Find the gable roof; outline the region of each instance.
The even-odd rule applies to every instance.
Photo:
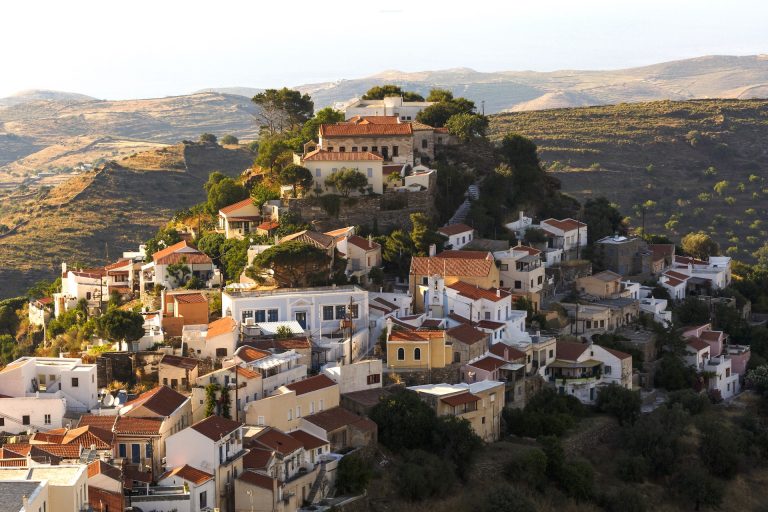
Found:
[[[480,331],[469,325],[465,324],[461,324],[448,330],[446,333],[453,338],[467,345],[472,345],[483,340],[487,340],[489,336],[487,333]]]
[[[185,239],[181,241],[156,252],[152,256],[154,261],[156,262],[164,257],[169,255],[181,249],[190,247]]]
[[[336,385],[336,382],[335,382],[324,374],[320,374],[286,385],[285,387],[293,391],[298,395],[300,395],[326,388]]]
[[[668,270],[664,272],[664,275],[673,278],[684,281],[690,278],[691,277],[687,275],[673,270]]]
[[[493,354],[506,359],[507,361],[512,361],[527,357],[525,353],[515,348],[510,346],[503,343],[495,343],[490,347],[489,351]]]
[[[547,224],[551,226],[566,232],[569,231],[575,230],[581,227],[587,227],[587,225],[581,222],[571,218],[567,218],[562,220],[554,219],[555,218],[550,218],[541,222],[541,224]]]
[[[394,341],[398,342],[411,341],[423,342],[432,339],[445,337],[446,331],[442,330],[424,330],[402,329],[392,330],[389,335],[388,341]],[[399,324],[403,326],[408,324]],[[392,320],[395,321],[394,317]]]
[[[193,467],[187,464],[177,467],[161,475],[158,480],[162,480],[169,477],[177,476],[196,485],[201,484],[213,478],[213,475]]]
[[[603,347],[602,348],[611,354],[622,360],[633,357],[630,354],[617,350],[609,348]]]
[[[352,137],[359,136],[363,137],[380,136],[410,136],[413,132],[412,126],[408,123],[372,123],[351,124],[347,123],[335,124],[321,124],[319,131],[320,136],[324,138],[343,137]]]
[[[445,403],[450,406],[457,406],[480,401],[480,397],[473,394],[468,391],[459,394],[441,398],[441,401]]]
[[[237,349],[235,353],[239,358],[247,363],[266,358],[272,355],[268,352],[251,347],[252,346],[243,345]]]
[[[492,372],[505,365],[508,362],[496,356],[487,356],[483,358],[476,361],[467,363],[467,366],[471,366],[477,368],[490,372]]]
[[[241,426],[241,423],[220,416],[212,415],[194,424],[190,427],[211,440],[216,441],[236,430]]]
[[[709,344],[705,342],[705,341],[698,337],[691,337],[686,340],[686,344],[691,347],[695,349],[697,352],[706,349],[710,348]]]
[[[165,354],[159,363],[165,364],[179,368],[184,369],[188,369],[190,370],[196,368],[198,365],[198,360],[193,358],[187,357],[178,356],[169,354]]]
[[[298,241],[310,244],[323,249],[328,249],[334,245],[336,240],[335,238],[326,234],[308,230],[304,230],[299,232],[288,235],[282,238],[278,242],[278,244],[284,243],[290,241]]]
[[[415,275],[431,275],[435,274],[443,276],[455,276],[484,277],[490,274],[495,263],[491,254],[487,252],[479,252],[472,254],[465,254],[473,251],[445,251],[434,257],[413,257],[410,269],[410,274]],[[479,258],[475,254],[481,255]]]
[[[364,238],[357,235],[353,235],[347,238],[347,242],[366,251],[376,250],[374,249],[380,248],[380,244],[377,243]]]
[[[88,425],[97,427],[103,430],[112,431],[118,416],[102,415],[95,415],[87,414],[81,416],[78,425],[80,427]]]
[[[115,424],[114,432],[119,435],[160,435],[160,431],[162,424],[162,420],[153,418],[138,418],[123,416],[119,416]]]
[[[715,342],[719,341],[724,331],[704,330],[700,335],[701,338],[706,341],[710,341]]]
[[[446,286],[447,287],[458,292],[461,295],[470,299],[475,300],[485,299],[494,302],[498,302],[510,296],[510,292],[496,288],[486,289],[462,281],[458,281],[452,284]]]
[[[219,212],[226,214],[231,213],[237,210],[246,206],[253,205],[255,206],[252,199],[250,197],[236,203],[226,206],[220,209]]]
[[[243,456],[243,469],[259,469],[266,468],[274,454],[272,450],[251,446],[248,452]]]
[[[309,416],[304,417],[305,420],[319,427],[327,432],[331,432],[348,425],[353,425],[365,430],[375,430],[377,425],[367,418],[362,417],[341,407],[337,406],[314,414]]]
[[[160,416],[166,417],[170,415],[186,402],[189,398],[181,394],[166,386],[162,385],[141,394],[136,398],[126,403],[124,408],[129,407],[133,408],[128,411],[142,407]]]
[[[336,152],[324,150],[319,148],[306,154],[302,159],[304,161],[360,161],[383,161],[383,157],[369,151],[361,152]]]
[[[279,430],[272,427],[268,427],[257,435],[253,440],[258,443],[268,447],[275,451],[279,454],[285,456],[303,448],[303,444],[299,441]]]
[[[212,261],[209,256],[199,251],[193,252],[173,253],[154,260],[156,264],[168,265],[176,263],[197,264],[210,264]]]
[[[622,279],[622,276],[612,271],[608,270],[605,270],[591,276],[589,276],[605,282],[609,282]]]
[[[248,470],[250,471],[244,471],[237,479],[246,483],[274,492],[276,479],[261,473]]]
[[[324,446],[330,442],[317,437],[309,433],[302,430],[297,430],[287,434],[292,437],[298,441],[302,444],[305,450],[310,450],[318,448]]]
[[[450,236],[470,231],[474,231],[474,228],[462,223],[452,224],[438,228],[436,231],[446,236]]]
[[[221,335],[233,332],[237,327],[237,322],[232,317],[226,316],[208,324],[208,328],[206,334],[206,339],[210,339]]]
[[[387,115],[380,116],[376,115],[356,115],[343,122],[349,124],[399,124],[400,122],[399,116],[391,115],[387,116]]]
[[[200,303],[207,302],[207,298],[202,293],[198,292],[191,292],[193,293],[173,294],[168,297],[179,303],[189,304],[192,303]]]
[[[99,460],[96,460],[88,464],[88,479],[98,474],[101,474],[115,480],[122,482],[122,471],[116,467]]]
[[[575,361],[586,351],[589,346],[588,344],[565,341],[556,341],[556,358],[568,361]]]

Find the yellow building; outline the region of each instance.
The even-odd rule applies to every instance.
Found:
[[[628,294],[623,294],[621,282],[622,278],[619,274],[606,270],[593,275],[577,278],[576,283],[576,288],[579,293],[591,295],[600,298],[616,298]]]
[[[419,369],[442,368],[451,363],[452,353],[452,347],[446,340],[446,330],[412,330],[402,329],[394,330],[388,325],[389,333],[387,337],[387,368],[407,370]]]
[[[486,442],[494,442],[500,438],[500,426],[501,412],[504,406],[505,382],[487,380],[469,384],[432,384],[408,387],[408,389],[419,394],[420,398],[434,409],[438,416],[452,416],[465,419],[469,421],[475,433]]]

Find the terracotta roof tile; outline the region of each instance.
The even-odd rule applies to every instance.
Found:
[[[326,441],[315,436],[302,430],[299,430],[291,432],[287,434],[292,437],[298,441],[302,444],[305,450],[312,450],[329,444],[329,441]]]
[[[165,354],[161,360],[160,364],[165,364],[171,366],[183,369],[188,369],[190,370],[196,368],[198,365],[198,360],[188,357],[177,356],[169,354]]]
[[[466,253],[470,251],[445,251],[434,257],[413,257],[410,270],[410,275],[430,275],[437,274],[443,276],[453,276],[484,277],[490,275],[494,264],[494,260],[491,254],[486,252],[479,252],[483,257],[467,256],[463,255],[459,256],[453,254],[449,255],[445,253]]]
[[[226,316],[228,317],[223,317],[208,324],[208,327],[206,335],[206,339],[210,339],[225,334],[230,334],[236,331],[237,327],[237,322],[232,317]]]
[[[306,350],[311,349],[311,342],[309,338],[305,337],[294,337],[296,338],[273,339],[264,339],[245,342],[245,344],[260,350],[267,351],[271,349],[290,350]]]
[[[258,225],[257,229],[266,231],[270,231],[279,227],[279,222],[273,221],[265,221]]]
[[[207,298],[202,293],[196,292],[191,293],[177,294],[170,295],[169,299],[171,298],[178,303],[190,304],[191,303],[208,303]]]
[[[589,345],[582,343],[563,341],[556,341],[556,358],[567,361],[575,361],[588,349]]]
[[[689,276],[685,274],[671,270],[667,270],[663,275],[679,280],[684,281],[690,278],[689,277]]]
[[[112,270],[130,265],[132,265],[132,260],[128,259],[121,259],[116,262],[109,264],[104,267],[106,271]]]
[[[442,234],[446,236],[450,236],[470,231],[474,231],[474,228],[462,223],[457,224],[452,224],[438,228],[437,231]]]
[[[512,295],[508,292],[497,288],[485,289],[478,286],[466,283],[461,281],[458,281],[447,286],[449,288],[456,291],[461,295],[470,299],[475,300],[485,299],[494,302],[498,302]]]
[[[380,244],[377,243],[356,235],[352,235],[347,239],[348,243],[352,244],[366,251],[369,251],[377,249],[381,247]]]
[[[156,252],[152,254],[153,261],[157,262],[159,259],[169,255],[181,249],[185,248],[190,247],[185,240],[181,241]]]
[[[487,371],[492,372],[505,365],[508,362],[495,356],[487,356],[483,358],[473,362],[467,363],[467,365]]]
[[[383,161],[383,157],[375,153],[367,151],[365,152],[344,152],[328,151],[321,149],[317,149],[306,154],[302,159],[304,162],[321,161]]]
[[[337,385],[332,379],[323,374],[319,374],[287,385],[285,387],[293,391],[295,391],[296,395],[302,395],[311,392]]]
[[[335,238],[326,234],[308,230],[298,232],[288,235],[282,238],[278,241],[278,244],[284,243],[290,241],[297,241],[307,243],[323,249],[328,249],[334,245],[336,241]]]
[[[407,123],[400,123],[396,124],[390,123],[385,124],[373,123],[366,123],[364,124],[321,124],[319,132],[321,137],[325,138],[342,137],[354,137],[358,136],[362,137],[385,136],[411,136],[413,132],[412,126]]]
[[[698,337],[691,337],[686,340],[686,344],[691,347],[695,349],[697,352],[709,348],[709,344],[705,342],[705,341]]]
[[[112,431],[118,416],[100,415],[82,415],[77,426],[81,427],[89,425],[94,426],[106,431]]]
[[[96,460],[88,464],[88,479],[98,474],[104,475],[114,480],[122,481],[122,471],[118,468],[100,460]]]
[[[504,323],[488,320],[483,319],[475,324],[475,327],[482,329],[497,330],[502,328],[506,325]]]
[[[122,416],[118,418],[118,419],[115,425],[115,433],[119,435],[159,435],[162,422],[160,419],[144,418],[137,418]]]
[[[168,265],[177,263],[196,264],[210,264],[212,261],[209,256],[201,252],[185,252],[183,253],[173,253],[154,260],[156,264]]]
[[[706,330],[701,333],[700,337],[706,341],[710,341],[715,342],[720,341],[723,331],[718,331]]]
[[[182,479],[198,485],[213,479],[213,475],[193,467],[187,464],[174,468],[161,475],[158,480],[162,480],[173,476],[177,476]]]
[[[181,394],[166,386],[158,386],[142,394],[137,397],[137,398],[126,403],[122,409],[131,408],[120,414],[127,414],[134,410],[142,407],[162,417],[169,416],[186,402],[189,398]]]
[[[480,401],[480,397],[476,396],[469,392],[464,392],[459,394],[441,398],[441,401],[445,403],[450,406],[457,406]]]
[[[88,500],[91,510],[98,511],[112,510],[117,511],[125,510],[125,496],[121,493],[108,491],[94,486],[88,485]]]
[[[443,330],[416,330],[398,329],[391,332],[389,336],[389,341],[400,342],[408,341],[421,342],[425,342],[431,339],[440,338],[444,338],[447,332]]]
[[[255,206],[253,201],[250,197],[230,205],[224,207],[219,210],[220,213],[228,214],[233,212],[239,209],[250,205]]]
[[[509,361],[513,361],[526,358],[526,354],[519,350],[503,343],[496,343],[490,346],[489,351],[493,354],[503,358]]]
[[[196,431],[212,440],[216,441],[238,429],[241,425],[241,423],[219,416],[214,415],[206,418],[194,424],[190,427]]]
[[[478,330],[469,325],[462,324],[446,331],[447,335],[467,345],[472,345],[479,342],[488,340],[489,336],[488,334]]]
[[[263,359],[272,355],[268,352],[245,345],[237,348],[236,354],[240,359],[248,363],[262,359]]]
[[[254,439],[254,441],[275,451],[281,455],[285,456],[303,448],[303,446],[301,442],[281,431],[277,429],[270,427],[259,433]]]
[[[246,483],[274,492],[276,483],[276,479],[273,478],[264,474],[251,471],[244,471],[243,474],[238,477],[238,479]]]
[[[263,469],[267,467],[271,458],[273,457],[273,450],[254,447],[251,447],[248,453],[243,458],[243,469]]]
[[[332,432],[346,426],[351,425],[366,430],[375,430],[377,425],[370,420],[341,407],[335,407],[306,417],[303,419],[321,428],[326,432]]]
[[[682,284],[686,282],[683,280],[678,279],[671,277],[665,276],[664,275],[665,281],[664,283],[674,287],[678,286]]]
[[[603,347],[606,351],[620,359],[625,359],[633,357],[631,355],[621,351],[604,347]]]
[[[581,222],[574,219],[568,218],[561,220],[551,218],[545,220],[540,223],[543,224],[547,224],[551,226],[566,232],[575,230],[581,227],[586,227],[587,225]]]

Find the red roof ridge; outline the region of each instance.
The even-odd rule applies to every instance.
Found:
[[[253,200],[249,197],[238,202],[228,205],[224,207],[219,210],[220,213],[224,213],[225,215],[241,208],[250,205],[254,205]]]

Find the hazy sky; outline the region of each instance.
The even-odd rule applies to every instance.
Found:
[[[78,0],[63,1],[9,0],[0,3],[0,98],[22,89],[39,88],[79,92],[100,98],[115,99],[185,94],[201,88],[224,86],[271,87],[361,77],[389,69],[409,71],[463,67],[484,71],[514,70],[613,69],[710,54],[745,54],[768,53],[768,3],[764,0],[645,0],[641,1],[543,0],[525,2],[513,0],[477,0],[458,2],[447,0],[326,0],[177,1],[173,0],[90,1]]]

